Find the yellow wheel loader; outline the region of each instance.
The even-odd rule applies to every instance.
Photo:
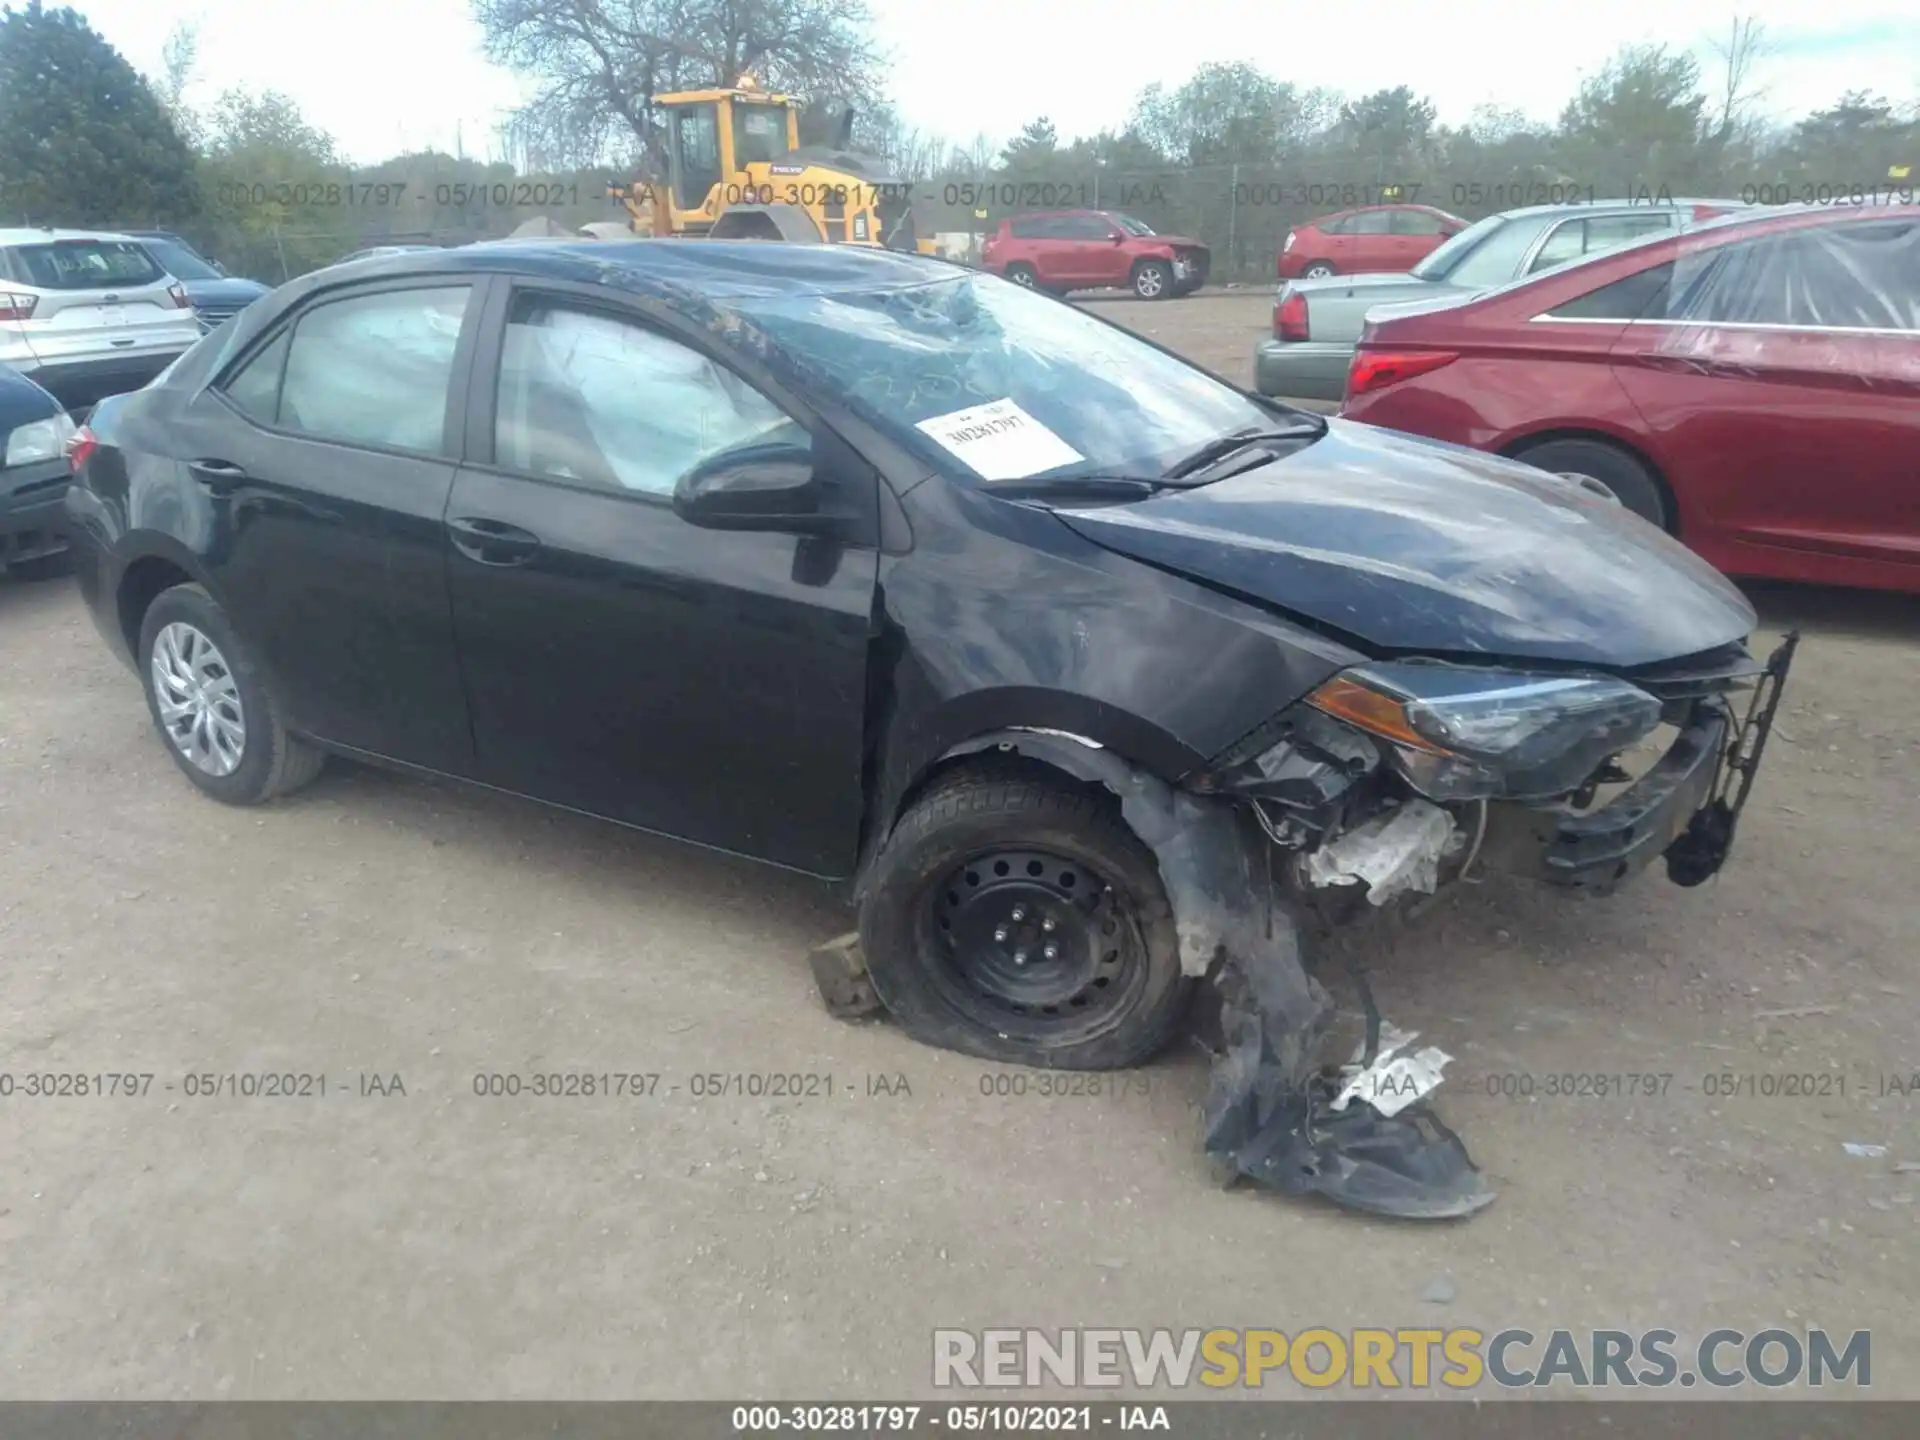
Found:
[[[626,208],[630,230],[640,235],[842,243],[933,254],[934,241],[917,237],[909,184],[893,175],[883,159],[849,150],[851,111],[842,122],[841,146],[800,146],[797,101],[761,89],[747,76],[731,88],[678,92],[653,96],[653,104],[664,112],[669,173],[664,182],[641,180],[609,185],[609,194]]]

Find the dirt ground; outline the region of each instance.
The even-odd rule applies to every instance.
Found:
[[[1712,885],[1683,892],[1653,872],[1613,899],[1583,903],[1496,881],[1470,888],[1373,956],[1386,1015],[1457,1056],[1438,1103],[1501,1193],[1491,1210],[1458,1225],[1397,1225],[1209,1183],[1195,1118],[1206,1062],[1187,1046],[1103,1098],[993,1097],[994,1067],[920,1047],[886,1024],[847,1025],[824,1014],[803,961],[807,946],[847,927],[834,901],[799,881],[526,804],[335,762],[311,791],[262,811],[230,810],[194,795],[152,735],[137,684],[94,635],[70,583],[0,584],[0,1073],[152,1074],[145,1094],[0,1101],[0,1398],[904,1397],[931,1393],[931,1330],[949,1326],[1479,1326],[1872,1330],[1875,1395],[1920,1397],[1920,1172],[1920,1098],[1887,1086],[1920,1070],[1915,834],[1920,832],[1920,600],[1772,586],[1755,592],[1768,632],[1803,623],[1808,635],[1735,859]],[[1162,305],[1101,302],[1164,342],[1244,379],[1269,297],[1240,291]],[[642,1096],[480,1098],[474,1077],[558,1070],[659,1075]],[[1550,1098],[1550,1075],[1668,1073],[1662,1097]],[[798,1100],[693,1092],[766,1072],[832,1077],[832,1092]],[[325,1097],[235,1096],[225,1075],[325,1074]],[[1796,1075],[1845,1076],[1845,1097],[1778,1094]],[[1843,1142],[1888,1146],[1884,1157],[1853,1158]],[[1753,1094],[1711,1095],[1723,1073]]]

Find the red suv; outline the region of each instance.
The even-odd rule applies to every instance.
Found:
[[[1034,213],[1005,218],[985,243],[982,259],[986,269],[1016,283],[1058,294],[1095,287],[1129,287],[1139,298],[1156,300],[1193,293],[1206,281],[1210,260],[1209,247],[1191,238],[1160,235],[1142,221],[1118,212],[1078,210]]]
[[[1920,592],[1920,212],[1910,207],[1824,208],[1724,220],[1557,268],[1466,301],[1370,317],[1351,364],[1342,416],[1510,456],[1605,493],[1669,530],[1722,570],[1740,575]]]
[[[1469,221],[1433,207],[1413,204],[1390,204],[1346,210],[1311,221],[1289,231],[1277,260],[1278,279],[1315,278],[1341,273],[1400,272],[1408,270],[1446,240],[1469,226]]]

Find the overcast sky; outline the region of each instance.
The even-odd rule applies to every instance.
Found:
[[[1580,80],[1625,42],[1656,41],[1693,49],[1710,64],[1709,39],[1724,34],[1736,7],[1721,0],[1607,0],[1601,4],[1547,5],[1501,0],[1377,0],[1318,6],[1296,0],[1284,9],[1303,21],[1289,27],[1280,8],[1242,0],[1179,0],[1175,5],[1090,0],[869,0],[890,62],[889,91],[907,122],[963,142],[981,131],[1002,140],[1039,113],[1051,117],[1063,140],[1125,122],[1135,92],[1153,80],[1175,87],[1204,62],[1245,60],[1284,80],[1359,93],[1405,83],[1434,100],[1445,122],[1459,123],[1480,103],[1495,102],[1550,120]],[[202,105],[227,86],[285,91],[358,162],[427,147],[485,155],[495,124],[529,88],[520,78],[489,65],[465,0],[80,0],[76,7],[138,68],[157,77],[163,41],[181,20],[200,24],[200,64],[191,102]],[[1877,91],[1900,104],[1920,98],[1920,3],[1908,0],[1745,0],[1738,8],[1763,20],[1776,49],[1762,71],[1770,110],[1791,117],[1826,105],[1850,88]]]

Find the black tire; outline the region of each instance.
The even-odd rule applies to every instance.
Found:
[[[1302,270],[1302,279],[1312,279],[1329,277],[1337,273],[1337,269],[1330,261],[1320,260],[1311,263]]]
[[[49,580],[71,574],[73,569],[73,558],[70,551],[63,549],[52,553],[35,556],[29,559],[13,562],[7,569],[7,573],[21,581],[31,583]]]
[[[186,777],[205,793],[227,804],[253,805],[287,794],[310,782],[324,765],[325,753],[288,733],[251,653],[235,633],[223,610],[201,585],[183,583],[160,593],[142,619],[137,659],[151,717],[167,751]],[[211,774],[185,755],[168,730],[156,690],[155,650],[164,629],[177,621],[190,626],[211,642],[232,680],[245,730],[237,764],[227,774]]]
[[[1625,451],[1604,441],[1570,438],[1542,442],[1515,452],[1514,459],[1558,475],[1576,475],[1600,482],[1626,508],[1664,530],[1673,528],[1670,510],[1659,483],[1641,462]]]
[[[1139,263],[1134,267],[1130,281],[1131,288],[1137,297],[1144,300],[1161,300],[1172,298],[1175,278],[1171,266],[1161,260],[1147,260]]]
[[[1067,1070],[1115,1070],[1143,1063],[1164,1047],[1184,1015],[1194,985],[1181,972],[1173,918],[1153,855],[1123,822],[1116,799],[1100,788],[1076,784],[1042,767],[995,760],[961,768],[941,778],[901,819],[876,859],[858,919],[863,949],[876,992],[902,1028],[926,1043],[1000,1062]],[[1036,951],[1054,943],[1062,956],[1042,960]],[[1030,968],[1013,969],[1014,955],[1031,956]],[[1026,904],[1035,907],[1022,923],[1011,920]]]
[[[1023,263],[1015,263],[1007,266],[1003,278],[1024,288],[1041,289],[1037,275],[1031,266]]]

